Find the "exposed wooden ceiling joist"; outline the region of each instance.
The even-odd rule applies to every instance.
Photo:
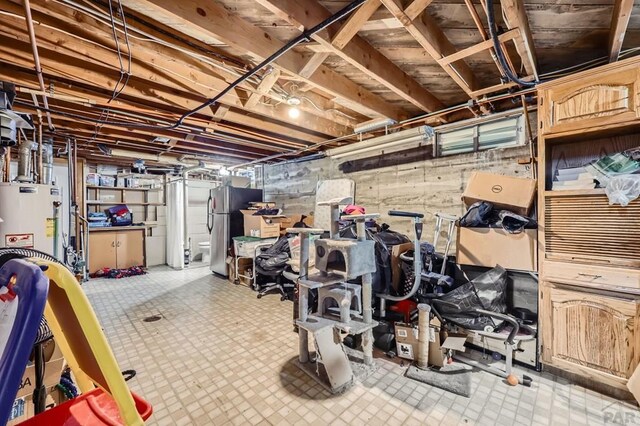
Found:
[[[457,51],[456,47],[450,42],[435,20],[426,12],[413,19],[406,14],[400,0],[381,0],[394,17],[402,24],[413,37],[432,57],[436,61],[444,57],[455,54]],[[464,60],[460,60],[442,67],[445,71],[458,85],[466,93],[471,97],[473,91],[480,89],[480,85],[472,70]]]
[[[164,84],[169,87],[185,91],[195,90],[205,97],[214,96],[226,87],[228,83],[215,75],[216,70],[201,64],[194,65],[186,60],[178,61],[175,53],[166,47],[151,43],[143,43],[131,38],[130,44],[135,56],[132,66],[131,75]],[[70,56],[77,52],[77,58],[109,68],[117,68],[117,57],[111,44],[112,40],[104,33],[100,43],[74,36],[63,30],[55,29],[54,21],[46,25],[42,24],[37,26],[36,33],[39,37],[41,46]],[[350,129],[329,118],[312,116],[320,111],[310,105],[303,108],[301,121],[308,130],[331,136],[339,136],[349,133]],[[272,105],[258,104],[247,107],[242,99],[235,93],[231,93],[221,100],[231,106],[292,125],[286,105]],[[7,19],[6,33],[26,43],[27,34],[21,31],[20,20],[3,17],[1,21]],[[95,22],[94,33],[98,33],[99,24]],[[42,22],[48,19],[40,15],[38,17]],[[112,72],[117,76],[120,71],[116,69]],[[81,22],[86,25],[86,17]],[[331,117],[338,114],[326,114]]]
[[[256,106],[259,102],[261,98],[269,92],[276,83],[280,75],[280,70],[276,69],[272,69],[268,74],[266,74],[256,88],[257,92],[250,95],[250,96],[244,104],[244,108],[252,108]]]
[[[363,5],[350,15],[342,25],[336,30],[331,39],[331,45],[338,49],[342,49],[355,37],[357,33],[381,5],[380,0],[367,0]]]
[[[501,0],[501,8],[506,21],[507,27],[510,29],[518,28],[520,31],[520,37],[515,39],[516,50],[521,58],[522,62],[527,74],[535,76],[536,81],[538,78],[536,52],[532,35],[529,24],[529,20],[527,16],[523,0]]]
[[[192,0],[177,2],[170,0],[122,0],[124,6],[151,17],[164,24],[174,28],[189,27],[192,33],[197,32],[211,38],[219,40],[251,55],[257,60],[262,60],[284,47],[284,43],[274,38],[266,32],[244,20],[214,2],[203,3]],[[322,66],[308,78],[301,77],[298,73],[307,61],[303,53],[293,50],[280,57],[274,64],[283,71],[294,75],[333,96],[351,101],[354,108],[368,116],[383,116],[399,119],[407,118],[408,113],[401,108],[390,104],[380,97],[361,87],[327,67]]]
[[[445,106],[426,89],[363,39],[356,34],[341,49],[332,44],[336,29],[331,27],[313,36],[313,39],[350,64],[369,77],[373,79],[424,111],[433,111],[441,109]],[[255,0],[259,3],[300,30],[310,28],[328,18],[333,14],[315,0],[298,1],[286,0]],[[354,25],[363,25],[359,20],[352,23]]]
[[[53,78],[72,79],[80,81],[89,86],[106,87],[114,87],[116,80],[114,73],[105,72],[103,68],[87,63],[82,63],[68,55],[60,55],[47,49],[40,48],[45,77]],[[163,103],[186,110],[192,109],[200,105],[203,99],[173,85],[150,83],[146,80],[132,77],[120,97],[131,97],[145,100],[149,102]],[[10,44],[8,39],[0,36],[0,59],[17,65],[26,70],[30,69],[32,62],[28,46],[14,41]],[[258,128],[274,133],[301,140],[312,142],[318,142],[327,139],[283,124],[264,120]],[[227,115],[226,120],[246,125],[245,114],[235,112]],[[317,129],[317,123],[308,125],[310,129]],[[158,75],[155,80],[161,80]],[[269,113],[269,108],[264,112]],[[266,115],[260,115],[264,119]],[[279,121],[284,122],[284,118]]]
[[[609,36],[608,52],[609,56],[609,62],[613,62],[617,61],[619,56],[632,12],[634,4],[634,0],[615,0],[615,5],[613,11]]]

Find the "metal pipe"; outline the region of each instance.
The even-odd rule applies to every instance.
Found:
[[[44,180],[43,156],[43,143],[42,126],[42,122],[40,119],[37,132],[38,142],[38,154],[37,158],[38,182],[36,183],[42,184]]]
[[[53,144],[51,139],[51,143],[42,144],[41,149],[40,162],[40,166],[42,170],[41,181],[42,184],[49,185],[53,183]]]
[[[71,138],[67,138],[66,144],[67,158],[68,183],[69,201],[67,206],[68,210],[67,215],[67,226],[68,224],[67,233],[68,231],[66,244],[64,244],[64,237],[63,240],[63,244],[68,247],[71,241],[71,231],[73,212],[74,199],[73,182],[73,160],[72,145]]]
[[[7,154],[7,148],[3,146],[0,146],[0,182],[4,182],[5,162],[5,157]]]
[[[43,77],[42,68],[41,68],[33,22],[29,0],[24,0],[24,5],[27,27],[33,53],[35,70],[37,75],[40,88],[44,93],[46,90]],[[43,95],[43,105],[47,110],[46,114],[49,130],[55,130],[51,119],[51,115],[48,111],[49,107],[47,97]]]
[[[15,181],[22,182],[32,182],[32,179],[30,175],[31,155],[32,142],[27,138],[23,136],[20,136],[22,132],[19,132],[18,134],[20,141],[18,148],[18,175]]]
[[[3,174],[4,178],[2,179],[6,182],[10,182],[10,165],[11,153],[11,149],[12,148],[8,147],[6,149],[6,153],[4,159],[4,170]]]
[[[183,196],[183,243],[184,261],[185,265],[189,264],[191,255],[189,234],[188,219],[188,174],[192,171],[198,169],[204,168],[204,162],[199,161],[197,165],[186,167],[182,170]]]

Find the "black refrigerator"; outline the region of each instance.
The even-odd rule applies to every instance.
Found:
[[[207,207],[208,211],[207,224],[210,234],[210,268],[213,273],[224,277],[228,276],[226,260],[229,248],[233,242],[232,237],[244,235],[244,222],[243,215],[239,210],[247,208],[250,202],[262,202],[263,191],[258,189],[240,188],[228,186],[221,186],[211,190]]]

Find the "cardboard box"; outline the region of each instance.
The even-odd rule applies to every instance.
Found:
[[[457,263],[463,265],[472,265],[492,268],[499,265],[507,269],[526,271],[537,271],[537,229],[526,229],[522,232],[517,234],[511,234],[501,228],[476,228],[458,227],[457,237],[456,254]]]
[[[274,215],[254,216],[255,210],[241,210],[244,216],[244,235],[263,238],[276,238],[280,236],[280,223],[283,219],[287,219],[286,216],[280,215]]]
[[[45,361],[45,370],[44,385],[48,388],[53,387],[59,383],[61,374],[64,367],[65,360],[58,345],[52,339],[44,343]],[[35,367],[34,363],[30,363],[25,370],[16,398],[19,398],[32,395],[35,388]]]
[[[411,360],[417,359],[418,343],[418,327],[402,323],[395,323],[396,352],[398,357]],[[447,360],[446,355],[446,351],[440,343],[440,330],[441,324],[437,318],[433,318],[430,323],[429,340],[429,364],[434,366],[441,367],[445,365]]]
[[[17,399],[14,401],[10,417],[6,426],[12,426],[17,425],[35,415],[34,406],[31,394]],[[48,394],[45,400],[45,409],[50,409],[60,404],[65,401],[65,398],[57,388],[53,387],[48,389]]]
[[[414,360],[417,358],[418,344],[418,328],[407,324],[399,323],[395,323],[394,329],[395,327],[396,348],[397,356],[405,359]]]
[[[239,279],[238,283],[244,285],[248,287],[252,287],[252,280],[250,277],[253,273],[253,260],[248,258],[239,258],[238,261],[238,279]]]
[[[471,176],[463,193],[462,197],[463,201],[467,207],[478,201],[487,201],[493,204],[496,208],[509,210],[521,215],[528,215],[533,204],[536,192],[537,181],[533,179],[513,177],[481,172],[474,172]]]

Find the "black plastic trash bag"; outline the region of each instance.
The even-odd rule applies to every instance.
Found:
[[[445,294],[439,300],[455,305],[457,309],[435,302],[436,308],[445,319],[467,329],[476,330],[483,330],[487,327],[497,328],[502,321],[494,319],[486,315],[475,313],[475,308],[502,314],[507,312],[506,294],[507,284],[507,271],[499,265],[479,276],[473,280]]]

